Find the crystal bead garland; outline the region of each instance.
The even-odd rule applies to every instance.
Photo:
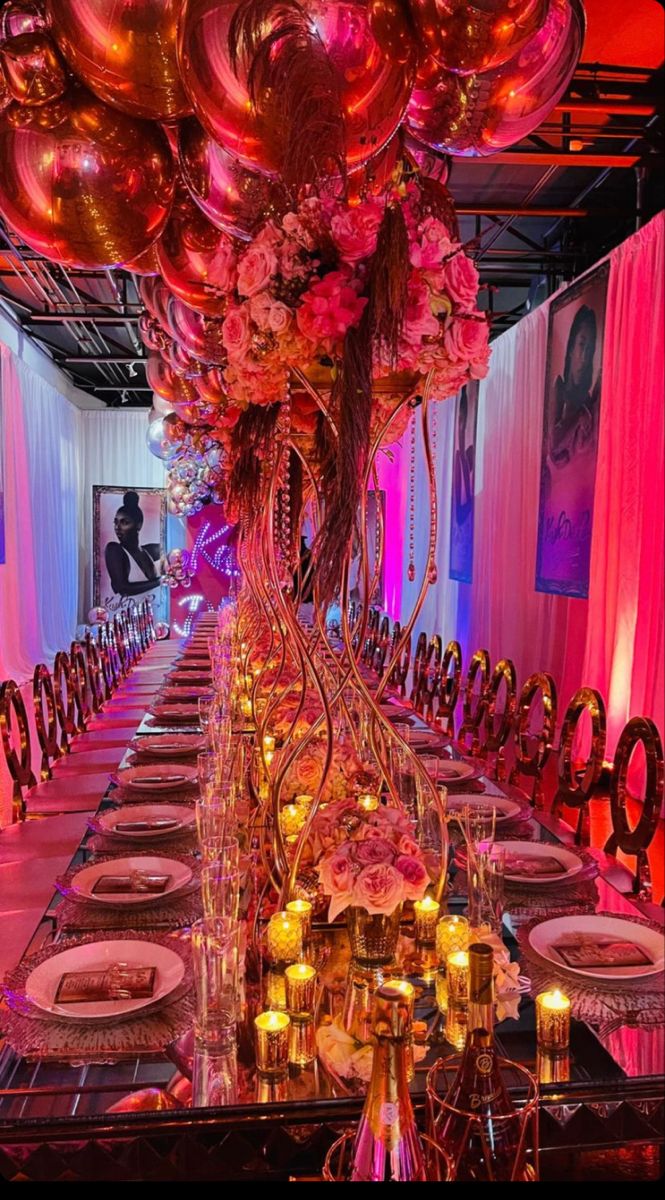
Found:
[[[409,530],[407,575],[409,582],[413,582],[415,578],[415,458],[416,436],[416,417],[414,412],[411,423],[410,438],[409,483]]]

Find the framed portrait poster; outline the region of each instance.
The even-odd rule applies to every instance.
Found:
[[[549,312],[541,465],[535,587],[537,591],[582,598],[588,597],[596,467],[598,442],[605,318],[609,263],[604,263],[569,288],[552,302]]]
[[[453,454],[449,577],[454,580],[470,584],[473,579],[476,436],[479,386],[478,381],[471,381],[460,390],[456,403],[454,450]]]
[[[93,493],[93,605],[100,605],[112,613],[121,608],[132,598],[138,603],[147,597],[151,598],[157,619],[167,619],[168,589],[161,586],[162,561],[166,553],[166,497],[162,488],[129,488],[94,485]]]

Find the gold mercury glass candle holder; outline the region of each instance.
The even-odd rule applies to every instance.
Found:
[[[378,810],[380,801],[377,795],[370,793],[362,793],[358,795],[357,803],[359,807],[366,812],[373,812]]]
[[[276,913],[271,917],[266,931],[267,957],[272,964],[286,964],[298,962],[302,955],[302,924],[299,918],[284,910]]]
[[[297,918],[301,924],[303,944],[307,944],[311,939],[312,929],[312,920],[313,908],[311,903],[304,899],[296,899],[287,902],[286,907],[286,911]]]
[[[468,999],[469,979],[469,955],[467,951],[458,950],[448,954],[446,962],[446,972],[447,976],[449,1001],[457,1003],[466,1003]]]
[[[271,969],[264,974],[264,1003],[266,1008],[272,1010],[287,1011],[286,986],[285,972]]]
[[[436,935],[437,923],[439,919],[440,905],[431,895],[425,895],[423,899],[414,902],[415,926],[416,941],[425,944],[434,944]]]
[[[440,967],[446,971],[448,955],[456,951],[464,951],[468,949],[469,941],[469,922],[464,916],[452,915],[445,915],[437,922],[435,936],[436,949]]]
[[[315,1024],[312,1017],[302,1020],[292,1021],[289,1030],[288,1059],[290,1065],[302,1068],[315,1061],[317,1056],[315,1032]]]
[[[283,835],[286,838],[298,836],[306,820],[306,813],[294,803],[283,806],[280,811],[279,816],[280,827]]]
[[[316,969],[308,963],[299,962],[288,966],[285,971],[286,1005],[292,1019],[305,1019],[311,1017],[314,1011],[316,976]]]
[[[557,988],[551,991],[542,992],[536,996],[536,1031],[538,1048],[550,1053],[564,1053],[569,1049],[570,1033],[571,1004],[568,997]]]
[[[295,797],[293,803],[299,808],[304,811],[306,817],[313,803],[313,796],[308,794],[302,794]]]
[[[279,1075],[288,1069],[288,1058],[290,1019],[287,1013],[272,1010],[258,1014],[254,1021],[256,1062],[258,1071],[264,1075]]]

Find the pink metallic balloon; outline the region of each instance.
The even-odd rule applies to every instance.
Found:
[[[134,120],[114,110],[78,87],[62,99],[33,109],[12,105],[0,116],[0,211],[13,230],[33,249],[53,261],[76,267],[103,268],[118,266],[145,252],[164,230],[174,193],[174,166],[168,146],[159,126]]]
[[[282,169],[284,130],[266,107],[262,116],[252,110],[245,73],[241,67],[237,77],[230,62],[228,44],[229,28],[238,0],[186,0],[180,25],[178,49],[183,80],[198,119],[213,139],[246,166],[276,176]],[[302,0],[304,8],[332,64],[343,107],[343,132],[347,167],[351,170],[368,160],[389,141],[401,121],[412,86],[414,63],[402,64],[389,61],[372,34],[368,19],[367,0]],[[277,42],[271,53],[276,56],[282,52],[282,42]],[[266,36],[271,28],[270,15],[264,21]]]
[[[19,34],[8,39],[0,47],[0,67],[10,94],[15,101],[26,106],[43,105],[59,98],[65,92],[67,81],[64,66],[52,41],[46,33],[38,32]]]
[[[150,354],[146,361],[146,373],[147,381],[153,392],[172,405],[174,400],[179,394],[176,375],[168,363],[158,354]]]
[[[515,56],[519,51],[543,25],[547,11],[547,0],[411,0],[410,6],[416,28],[423,44],[440,65],[453,72],[463,74],[475,74],[496,68]]]
[[[148,313],[142,313],[138,320],[138,331],[140,340],[147,349],[155,351],[159,351],[164,347],[166,340],[166,335],[157,321]]]
[[[182,402],[174,404],[174,409],[177,415],[186,425],[194,427],[201,427],[209,424],[214,415],[214,410],[209,406],[203,405],[198,401],[193,402]]]
[[[470,157],[491,155],[516,143],[527,136],[543,122],[565,91],[576,68],[584,38],[584,15],[578,0],[550,0],[547,18],[544,25],[515,57],[498,69],[477,75],[461,76],[439,69],[431,58],[421,67],[407,113],[406,125],[409,133],[420,143],[442,153]]]
[[[226,356],[221,337],[222,321],[208,316],[193,309],[174,297],[169,303],[169,322],[174,332],[175,339],[195,358],[204,363],[215,365],[224,362]]]
[[[226,402],[227,396],[221,371],[216,367],[208,367],[196,380],[196,385],[199,396],[203,402],[216,407]]]
[[[188,118],[181,123],[179,129],[179,161],[184,180],[195,202],[213,225],[231,235],[248,241],[257,226],[272,216],[276,217],[286,211],[287,205],[280,187],[265,176],[246,167],[214,141],[195,118]]]
[[[225,314],[229,295],[236,282],[236,253],[230,237],[211,224],[188,196],[173,212],[157,248],[157,256],[162,277],[166,285],[175,296],[186,304],[208,315],[217,316]]]
[[[143,276],[139,282],[139,295],[149,314],[154,317],[159,325],[164,331],[167,339],[175,336],[169,322],[169,305],[172,295],[159,275],[155,276]]]
[[[123,264],[123,269],[139,276],[153,276],[159,274],[159,269],[157,261],[155,244],[145,252],[129,262]]]
[[[107,103],[133,116],[154,120],[170,120],[179,118],[191,110],[183,89],[177,65],[176,48],[177,21],[182,5],[181,0],[47,0],[47,8],[55,37],[64,56],[74,72],[92,91]]]
[[[34,0],[8,0],[0,9],[0,42],[18,35],[46,30],[48,26],[48,21],[42,5]]]
[[[198,380],[204,369],[204,365],[184,348],[177,340],[171,339],[165,348],[163,355],[166,361],[177,375],[193,380]]]

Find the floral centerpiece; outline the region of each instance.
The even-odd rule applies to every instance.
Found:
[[[281,795],[289,801],[302,794],[315,795],[323,776],[326,754],[325,740],[316,739],[309,743],[296,758],[287,771]],[[336,802],[346,797],[364,779],[364,767],[350,746],[334,746],[332,764],[321,797],[321,802],[332,807],[323,811],[318,819],[322,819],[325,814],[336,809]]]

